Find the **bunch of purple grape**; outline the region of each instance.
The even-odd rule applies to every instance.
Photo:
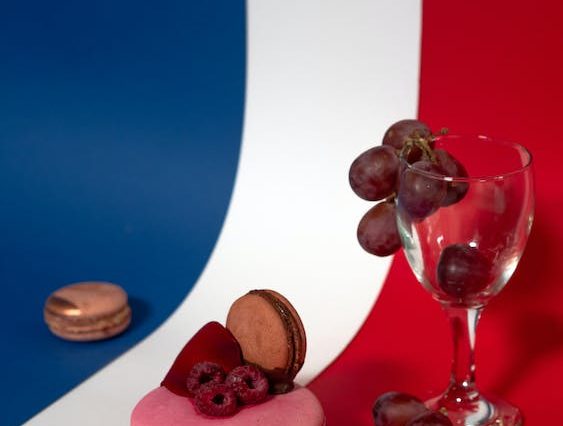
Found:
[[[445,207],[460,201],[465,195],[468,189],[468,184],[464,182],[453,182],[432,178],[432,175],[459,177],[466,177],[467,173],[463,166],[447,151],[434,148],[435,137],[425,123],[412,119],[405,119],[392,124],[384,134],[382,145],[371,148],[360,155],[353,161],[349,171],[349,182],[354,192],[360,197],[369,201],[380,201],[366,213],[360,221],[357,232],[358,241],[367,252],[379,256],[390,256],[402,246],[396,223],[396,210],[395,199],[399,196],[402,206],[413,220],[423,220],[441,207]]]

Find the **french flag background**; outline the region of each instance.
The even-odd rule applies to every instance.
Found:
[[[379,143],[386,128],[397,119],[419,117],[435,129],[448,126],[451,133],[479,133],[520,142],[531,150],[534,160],[537,199],[536,218],[526,252],[511,282],[484,312],[477,339],[477,382],[483,391],[503,397],[521,409],[527,426],[563,424],[563,29],[563,5],[561,1],[332,0],[109,1],[82,2],[25,0],[0,4],[0,265],[2,342],[0,352],[0,425],[128,425],[131,409],[146,392],[157,386],[184,343],[208,320],[224,321],[231,302],[252,288],[273,288],[288,297],[300,313],[308,334],[308,359],[297,381],[308,385],[322,402],[330,425],[372,425],[371,406],[377,395],[390,390],[406,391],[424,399],[443,391],[449,379],[451,344],[447,322],[437,303],[417,283],[401,252],[391,258],[376,258],[363,252],[356,240],[356,224],[371,204],[357,198],[348,186],[348,166],[358,154]],[[90,279],[119,283],[129,293],[134,319],[127,333],[110,340],[87,344],[66,342],[51,335],[41,319],[44,300],[59,286]]]

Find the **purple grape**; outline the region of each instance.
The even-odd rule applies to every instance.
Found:
[[[396,392],[391,392],[383,393],[376,401],[372,409],[375,426],[404,426],[413,418],[421,414],[430,412],[421,401],[415,397],[404,393]]]
[[[387,256],[392,254],[398,250],[401,246],[401,242],[398,231],[396,221],[396,208],[394,202],[381,202],[373,207],[364,215],[359,224],[357,231],[357,237],[360,244],[367,252],[379,256]]]
[[[445,293],[457,299],[476,295],[487,287],[491,280],[492,262],[478,249],[465,244],[454,244],[446,247],[440,255],[437,268],[437,279],[440,286]]]
[[[449,153],[442,149],[435,149],[434,154],[436,158],[437,164],[442,170],[444,175],[452,177],[467,177],[468,175],[462,164]],[[447,185],[447,193],[440,206],[448,206],[461,201],[468,191],[469,185],[467,182],[449,182]]]
[[[409,215],[412,219],[417,220],[423,219],[431,214],[439,208],[447,192],[447,183],[438,177],[442,175],[441,169],[429,161],[425,160],[421,160],[406,168],[402,171],[398,194],[399,204]],[[418,171],[426,172],[437,176],[435,177],[420,172]]]
[[[412,119],[405,119],[397,122],[390,126],[385,133],[383,139],[383,145],[387,145],[391,146],[397,150],[401,150],[407,138],[412,137],[430,138],[431,132],[428,126],[424,123],[420,121]]]
[[[395,152],[391,147],[383,146],[377,146],[366,151],[356,158],[352,164],[349,171],[349,182],[354,192],[360,197],[366,200],[373,201],[382,199],[391,195],[396,189],[399,164],[399,160]]]
[[[453,426],[451,420],[440,412],[428,411],[417,416],[407,423],[406,422],[406,426]]]

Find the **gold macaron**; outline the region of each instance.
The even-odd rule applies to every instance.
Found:
[[[91,281],[76,283],[60,288],[51,294],[45,302],[44,311],[44,319],[51,332],[62,339],[76,341],[92,341],[106,339],[117,335],[126,330],[131,321],[131,311],[128,301],[127,293],[118,285],[106,282]]]

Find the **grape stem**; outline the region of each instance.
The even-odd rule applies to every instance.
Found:
[[[407,137],[403,146],[400,152],[400,158],[406,158],[411,149],[416,147],[422,150],[424,155],[429,158],[432,163],[436,164],[436,158],[432,149],[429,143],[433,140],[433,136],[427,138],[420,136],[418,132],[415,132],[408,137]]]
[[[389,202],[394,203],[397,195],[396,192],[393,192],[393,193],[384,199],[383,202]]]

